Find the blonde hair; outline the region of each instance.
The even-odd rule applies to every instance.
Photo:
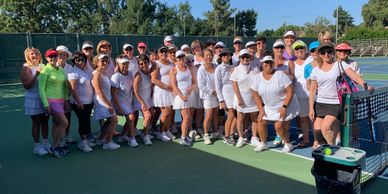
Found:
[[[108,45],[110,48],[110,53],[106,53],[106,54],[111,55],[112,49],[112,47],[109,41],[105,40],[102,40],[98,43],[97,48],[96,50],[97,54],[101,54],[100,52],[100,48],[104,45]]]
[[[193,48],[194,48],[195,45],[199,45],[202,51],[202,54],[199,55],[203,55],[204,43],[203,45],[202,41],[198,40],[194,40],[191,44],[191,49],[193,54],[196,54]]]
[[[33,66],[34,65],[29,57],[29,53],[32,52],[36,52],[39,56],[40,58],[38,64],[42,63],[42,56],[39,50],[33,47],[31,48],[26,48],[24,52],[25,59],[26,63],[27,64],[31,66]]]
[[[319,32],[318,36],[318,40],[321,44],[323,42],[323,38],[327,36],[331,39],[332,43],[333,41],[333,35],[331,31],[329,30],[323,30]]]

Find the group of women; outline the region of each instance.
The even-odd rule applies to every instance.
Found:
[[[273,123],[277,136],[274,143],[284,144],[282,152],[292,152],[293,146],[289,137],[290,121],[296,117],[303,141],[298,146],[305,147],[309,145],[309,130],[312,122],[314,138],[314,149],[322,143],[335,144],[339,136],[337,118],[340,112],[340,105],[335,82],[342,69],[351,78],[364,87],[366,84],[359,74],[358,64],[348,59],[351,48],[346,42],[333,47],[331,34],[327,32],[320,33],[319,39],[308,46],[301,40],[296,40],[296,34],[292,31],[287,31],[282,39],[276,40],[272,47],[273,56],[265,55],[266,39],[261,37],[244,45],[241,37],[235,37],[233,42],[234,54],[223,43],[210,40],[204,45],[200,40],[194,40],[190,45],[182,45],[180,51],[173,43],[173,38],[169,36],[165,37],[163,46],[147,54],[147,45],[143,42],[138,43],[139,56],[134,56],[134,46],[127,43],[123,45],[123,53],[113,60],[111,55],[112,45],[104,39],[98,43],[95,57],[93,44],[88,41],[83,43],[82,50],[71,53],[66,46],[61,45],[45,52],[47,64],[43,65],[40,50],[28,47],[24,52],[26,61],[21,72],[21,80],[26,91],[25,100],[25,114],[32,118],[32,133],[35,145],[33,150],[34,154],[43,155],[50,153],[57,157],[65,157],[69,152],[68,144],[74,141],[68,136],[72,110],[77,117],[80,140],[77,147],[84,152],[92,152],[94,145],[101,145],[103,149],[113,150],[121,147],[112,140],[117,134],[117,142],[128,142],[129,147],[137,147],[137,125],[140,111],[143,117],[143,128],[141,137],[145,145],[151,145],[154,134],[159,140],[167,142],[175,139],[175,112],[179,111],[182,119],[179,143],[185,146],[191,146],[195,140],[202,138],[206,145],[221,137],[226,144],[241,147],[245,144],[244,133],[248,128],[253,132],[249,143],[255,146],[254,150],[260,152],[266,149],[268,136],[267,125]],[[91,128],[91,116],[100,123],[100,133],[98,137],[93,136]],[[53,118],[52,145],[48,142],[48,118],[50,114]],[[119,115],[126,119],[121,133],[116,132]],[[156,124],[159,119],[160,124],[158,129]],[[40,143],[40,131],[43,138]]]

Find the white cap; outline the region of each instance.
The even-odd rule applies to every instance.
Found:
[[[233,43],[239,42],[243,43],[243,41],[241,37],[235,37],[233,41]]]
[[[121,64],[127,62],[129,62],[129,59],[126,57],[122,57],[124,58],[118,58],[117,57],[116,62]]]
[[[240,49],[239,57],[243,56],[244,55],[250,55],[250,54],[247,49],[242,49],[241,51]]]
[[[176,58],[180,57],[181,56],[185,56],[185,52],[181,50],[178,50],[175,54]]]
[[[275,41],[275,43],[273,44],[273,48],[280,46],[284,46],[283,47],[285,46],[283,40],[279,40]]]
[[[133,45],[127,43],[123,45],[123,48],[124,50],[128,48],[128,47],[132,47],[130,48],[134,49]]]
[[[167,36],[164,38],[164,42],[173,41],[173,37],[171,36]]]
[[[253,41],[250,41],[246,43],[245,48],[248,48],[250,46],[255,45],[257,44]]]
[[[92,48],[93,50],[93,45],[89,44],[90,43],[86,43],[82,45],[82,49],[88,48]]]
[[[219,47],[224,48],[225,48],[225,44],[222,42],[220,41],[215,44],[215,48]]]
[[[185,44],[181,46],[181,50],[188,49],[190,49],[189,45]]]
[[[287,31],[284,35],[283,37],[292,36],[296,37],[296,35],[294,31]]]
[[[262,58],[264,59],[260,60],[261,62],[270,61],[274,61],[274,59],[272,58],[273,57],[268,55],[264,57]]]
[[[71,58],[72,54],[66,46],[62,45],[58,46],[56,48],[57,53],[58,52],[66,52],[68,54],[68,58]]]
[[[98,57],[98,59],[103,59],[101,58],[109,57],[109,55],[104,54],[100,54]]]

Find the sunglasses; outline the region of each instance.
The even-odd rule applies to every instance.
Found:
[[[272,61],[264,61],[263,64],[271,65],[275,62]]]
[[[76,58],[75,61],[76,62],[78,63],[82,61],[82,62],[86,62],[86,59],[81,57],[80,58]]]
[[[303,47],[298,47],[294,49],[295,51],[304,50],[306,48],[302,46]]]
[[[185,63],[193,63],[195,61],[193,60],[186,60]]]
[[[273,47],[276,49],[284,49],[286,47],[282,46],[277,46],[279,47]]]
[[[321,50],[320,49],[319,54],[323,55],[327,54],[331,55],[333,53],[333,49],[327,49],[329,50],[324,49],[326,50]]]
[[[313,50],[310,50],[311,53],[315,53],[316,49],[311,49]]]
[[[57,55],[52,55],[48,56],[48,58],[57,58],[59,56]]]
[[[246,55],[245,55],[240,58],[244,59],[250,59],[250,56]]]
[[[167,53],[167,50],[160,50],[162,51],[158,51],[161,53]]]

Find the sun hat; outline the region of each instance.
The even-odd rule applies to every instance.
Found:
[[[284,38],[288,36],[292,36],[296,37],[296,35],[294,31],[288,31],[284,34],[283,38],[284,36]]]
[[[56,47],[56,51],[59,53],[60,52],[66,52],[68,56],[68,58],[71,58],[72,54],[67,47],[63,45],[60,45]]]
[[[241,57],[245,55],[249,55],[250,57],[250,54],[247,49],[242,49],[239,54],[239,57]]]
[[[273,48],[280,46],[284,46],[283,47],[285,46],[283,40],[279,40],[275,41],[275,43],[273,44]]]
[[[256,42],[252,41],[250,41],[246,43],[245,48],[247,48],[253,45],[256,45]]]

